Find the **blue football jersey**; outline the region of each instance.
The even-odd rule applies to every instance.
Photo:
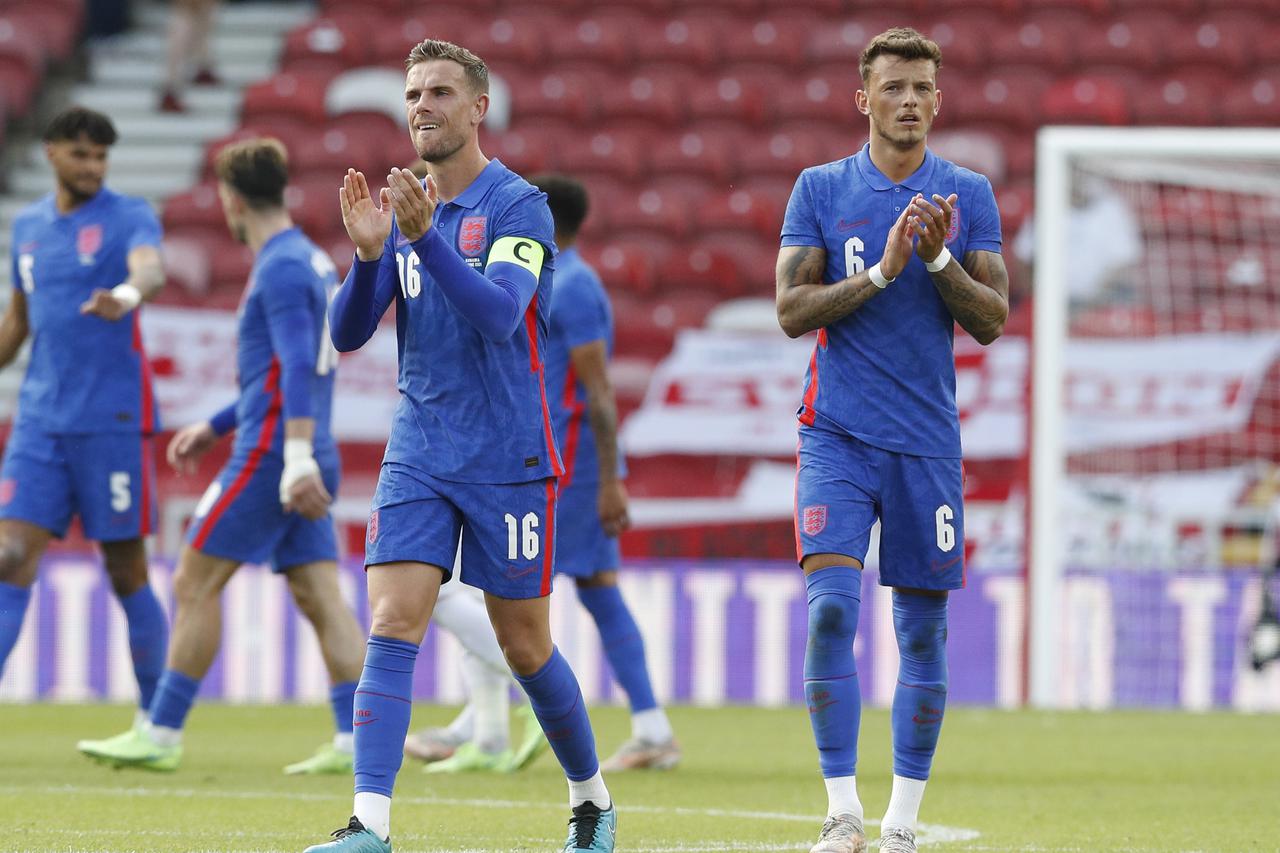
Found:
[[[802,423],[835,427],[881,449],[921,456],[958,458],[961,454],[953,346],[954,321],[921,259],[914,254],[896,280],[849,315],[820,331],[805,379],[803,402],[799,414]],[[871,161],[868,144],[854,156],[802,171],[790,199],[782,229],[781,246],[816,246],[826,251],[825,284],[838,282],[879,262],[891,227],[918,191],[932,202],[932,194],[959,196],[946,244],[958,261],[969,251],[1001,251],[1000,219],[988,179],[927,152],[921,167],[900,184],[893,184]]]
[[[546,381],[553,414],[553,421],[565,469],[564,485],[571,483],[596,483],[599,479],[599,465],[594,434],[586,417],[587,391],[575,374],[570,354],[574,348],[599,340],[604,340],[607,354],[612,355],[614,337],[612,309],[603,285],[596,272],[581,257],[575,248],[559,253],[551,306],[550,330],[546,371]],[[622,474],[622,460],[620,455],[619,470]]]
[[[536,290],[513,337],[500,342],[487,339],[448,299],[394,224],[379,264],[375,313],[380,315],[394,298],[399,358],[398,388],[401,396],[392,423],[384,461],[407,465],[444,480],[465,483],[518,483],[560,476],[562,468],[551,421],[544,376],[555,247],[553,221],[543,193],[495,159],[453,200],[436,206],[432,227],[469,266],[479,271],[487,269],[490,249],[502,238],[524,238],[538,242],[545,251]]]
[[[128,278],[127,256],[135,247],[160,245],[162,227],[147,201],[105,189],[65,216],[59,212],[52,193],[24,208],[14,220],[12,239],[12,279],[25,295],[32,345],[30,362],[19,393],[18,418],[51,433],[154,432],[160,428],[149,365],[142,345],[138,308],[116,322],[80,313],[80,307],[95,289],[111,289]]]
[[[331,258],[294,226],[269,238],[257,255],[239,313],[237,367],[240,395],[237,405],[235,453],[240,454],[256,449],[282,451],[285,420],[289,417],[313,417],[315,422],[313,444],[317,458],[333,447],[331,412],[338,354],[329,339],[326,311],[329,297],[338,285],[337,272]],[[283,350],[302,347],[307,354],[309,387],[303,385],[310,412],[289,412],[282,372]]]

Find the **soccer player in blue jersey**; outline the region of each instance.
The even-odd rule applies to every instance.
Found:
[[[859,610],[862,567],[874,521],[880,520],[880,583],[893,587],[893,618],[901,663],[892,710],[894,778],[890,804],[881,824],[881,851],[914,852],[917,815],[941,727],[947,688],[946,647],[948,591],[964,586],[961,444],[955,396],[953,333],[956,322],[983,345],[999,337],[1009,310],[998,213],[988,179],[940,158],[926,148],[926,136],[942,102],[936,80],[942,58],[938,46],[910,28],[894,28],[874,38],[862,53],[857,107],[870,121],[870,142],[852,157],[802,171],[786,211],[777,266],[777,314],[789,336],[818,331],[800,411],[796,516],[798,558],[807,578],[809,621],[804,677],[806,697],[829,799],[828,817],[812,853],[861,853],[867,846],[854,778],[860,702],[853,648]]]
[[[161,228],[146,200],[117,194],[104,186],[109,148],[118,136],[108,116],[75,106],[54,117],[44,134],[45,152],[56,177],[56,190],[22,210],[13,222],[12,293],[0,329],[0,366],[11,363],[27,336],[33,338],[30,361],[19,393],[18,408],[0,472],[0,670],[17,639],[41,557],[52,537],[63,537],[73,515],[79,514],[86,536],[99,542],[110,583],[126,615],[130,648],[143,710],[151,700],[163,666],[167,632],[165,615],[149,585],[145,538],[154,528],[156,517],[150,440],[158,425],[150,372],[140,333],[139,305],[155,296],[165,283],[160,254]]]
[[[354,692],[361,665],[362,631],[342,597],[338,581],[336,536],[328,508],[338,484],[341,462],[329,427],[337,356],[325,331],[327,298],[338,283],[332,260],[293,225],[282,199],[288,178],[285,148],[275,139],[252,139],[228,146],[219,153],[215,166],[224,213],[232,234],[255,252],[255,262],[240,309],[237,354],[239,398],[207,421],[184,428],[169,442],[168,459],[177,470],[189,473],[223,435],[235,431],[231,458],[198,504],[174,579],[176,609],[167,665],[150,708],[150,724],[108,740],[80,743],[82,753],[114,765],[174,771],[182,759],[182,730],[203,678],[217,653],[221,638],[221,592],[242,563],[268,561],[285,577],[297,606],[314,626],[332,683],[331,702],[337,734],[311,758],[287,767],[288,774],[352,772]]]
[[[355,814],[330,842],[308,848],[310,852],[383,853],[390,850],[390,803],[410,718],[413,668],[442,581],[450,576],[460,535],[463,580],[485,591],[487,608],[506,659],[526,693],[569,780],[572,817],[564,850],[613,851],[616,813],[600,773],[591,726],[575,675],[550,640],[548,599],[555,546],[556,479],[562,472],[543,381],[554,252],[553,224],[543,194],[480,149],[477,132],[489,105],[487,66],[469,50],[429,39],[414,47],[406,62],[405,104],[411,140],[429,172],[425,182],[395,168],[375,201],[361,172],[349,171],[339,195],[344,222],[356,248],[356,262],[330,307],[331,333],[338,350],[354,350],[370,339],[389,304],[396,302],[400,401],[394,417],[369,522],[365,559],[373,624],[356,700]]]
[[[627,694],[632,714],[632,736],[603,766],[607,772],[645,768],[668,769],[679,763],[681,753],[666,714],[655,698],[648,671],[642,635],[618,588],[617,573],[621,560],[618,536],[629,524],[624,460],[618,448],[616,403],[606,367],[613,347],[613,317],[608,297],[596,272],[582,259],[576,248],[577,234],[588,212],[588,197],[581,183],[565,176],[549,175],[531,179],[546,195],[555,225],[558,253],[547,356],[546,381],[565,472],[560,481],[555,572],[574,578],[578,596],[598,627],[605,653],[615,676]]]

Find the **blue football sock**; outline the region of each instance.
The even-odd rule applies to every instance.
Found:
[[[824,778],[854,776],[856,767],[858,730],[860,725],[861,699],[853,648],[860,608],[861,571],[851,566],[833,566],[813,572],[806,577],[808,604],[808,638],[804,663],[804,687],[811,723],[819,753],[819,762]]]
[[[894,771],[896,775],[917,780],[927,780],[938,740],[946,701],[947,681],[946,639],[947,635],[947,597],[900,594],[896,589],[893,594],[893,616],[900,657],[899,675],[892,706],[891,720],[893,739]]]
[[[599,766],[593,732],[577,679],[567,662],[554,647],[551,657],[543,667],[531,676],[514,675],[526,693],[542,728],[568,779],[575,782],[590,779],[598,772]]]
[[[354,695],[355,771],[355,793],[371,792],[390,797],[402,761],[404,742],[410,725],[413,674],[419,649],[415,644],[387,637],[369,636],[363,671]]]
[[[579,587],[577,591],[580,601],[594,619],[601,637],[603,648],[616,679],[628,696],[632,714],[657,707],[647,667],[643,637],[617,586]]]
[[[145,585],[129,596],[119,598],[127,620],[129,645],[135,674],[140,691],[139,704],[144,711],[150,708],[166,659],[168,628],[165,615],[156,596],[149,585]]]
[[[357,687],[357,682],[345,682],[331,686],[330,700],[335,722],[335,729],[340,735],[353,732],[354,706],[354,698]]]
[[[2,674],[7,657],[16,644],[23,622],[26,609],[31,598],[31,588],[17,586],[0,582],[0,674]]]
[[[180,730],[184,727],[185,720],[193,704],[200,687],[200,681],[171,669],[166,669],[160,679],[150,709],[150,717],[153,725]]]

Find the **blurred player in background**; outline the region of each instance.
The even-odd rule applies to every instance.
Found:
[[[0,475],[0,670],[17,639],[40,560],[51,538],[64,536],[73,515],[79,514],[86,537],[99,542],[112,587],[123,608],[142,710],[149,706],[163,667],[167,634],[166,617],[149,585],[145,537],[154,529],[156,517],[150,438],[159,427],[148,363],[142,345],[138,308],[163,287],[160,223],[145,200],[121,195],[104,187],[109,149],[118,136],[108,116],[75,106],[54,117],[44,135],[45,151],[57,181],[54,191],[21,211],[13,224],[13,290],[0,330],[0,366],[11,362],[30,333],[34,341]],[[146,718],[140,709],[135,725]]]
[[[488,68],[475,54],[450,43],[428,40],[414,47],[406,62],[406,111],[412,142],[430,172],[422,183],[407,170],[394,168],[376,202],[362,174],[350,169],[339,194],[345,225],[356,247],[356,260],[329,312],[334,343],[342,351],[359,348],[373,335],[387,306],[396,301],[400,396],[374,498],[366,545],[366,566],[373,625],[356,700],[355,814],[331,841],[309,851],[389,852],[391,796],[410,720],[414,664],[442,582],[449,578],[461,535],[463,580],[486,591],[486,605],[505,657],[524,689],[569,780],[572,816],[564,850],[613,851],[616,813],[600,773],[592,730],[576,677],[550,640],[549,596],[555,544],[556,479],[562,472],[542,378],[555,245],[553,224],[543,194],[480,150],[477,133],[488,106]]]
[[[894,28],[874,38],[862,54],[856,105],[870,120],[870,142],[855,156],[803,171],[788,203],[777,266],[777,314],[789,336],[818,331],[800,412],[796,514],[798,557],[807,579],[809,622],[804,678],[806,697],[829,798],[828,817],[812,853],[861,853],[867,846],[854,778],[860,702],[853,648],[861,594],[861,573],[874,521],[881,522],[879,583],[893,587],[893,619],[901,662],[892,709],[894,780],[890,804],[881,824],[880,850],[890,853],[914,852],[917,815],[940,731],[946,696],[947,591],[964,586],[962,462],[952,346],[955,322],[984,345],[1001,335],[1008,310],[999,218],[989,180],[935,156],[926,147],[926,136],[942,102],[936,83],[941,56],[938,46],[909,28]]]
[[[579,255],[575,243],[589,206],[586,190],[577,180],[549,174],[530,179],[547,197],[555,224],[558,254],[547,355],[546,381],[565,472],[560,481],[555,571],[575,579],[578,596],[598,627],[605,653],[615,676],[627,694],[632,715],[632,737],[602,766],[606,772],[645,768],[668,769],[679,763],[680,750],[665,712],[655,698],[647,666],[642,635],[619,590],[617,574],[621,559],[618,537],[629,525],[624,460],[618,448],[616,403],[607,368],[613,345],[613,312],[599,276]]]
[[[225,434],[235,431],[231,458],[197,505],[173,582],[176,607],[167,667],[150,708],[150,725],[105,741],[82,742],[79,749],[89,756],[115,765],[174,771],[181,761],[184,722],[221,643],[221,590],[243,563],[271,561],[274,570],[285,575],[294,601],[315,628],[331,682],[331,699],[337,735],[311,758],[285,768],[288,773],[351,773],[353,758],[353,698],[361,663],[362,632],[342,596],[338,581],[336,534],[328,509],[338,485],[341,462],[329,427],[337,357],[325,331],[327,296],[338,282],[332,260],[293,225],[282,199],[288,178],[285,148],[275,139],[256,139],[228,146],[219,153],[215,167],[224,212],[231,234],[254,250],[255,262],[239,316],[237,366],[240,398],[205,422],[179,430],[168,445],[168,462],[180,472],[192,473],[201,457]]]

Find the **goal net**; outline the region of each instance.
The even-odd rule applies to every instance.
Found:
[[[1029,552],[1030,699],[1041,706],[1280,707],[1280,672],[1253,673],[1243,639],[1259,613],[1260,568],[1274,561],[1274,521],[1280,449],[1280,132],[1247,130],[1048,128],[1038,138],[1034,292],[1032,474]]]

